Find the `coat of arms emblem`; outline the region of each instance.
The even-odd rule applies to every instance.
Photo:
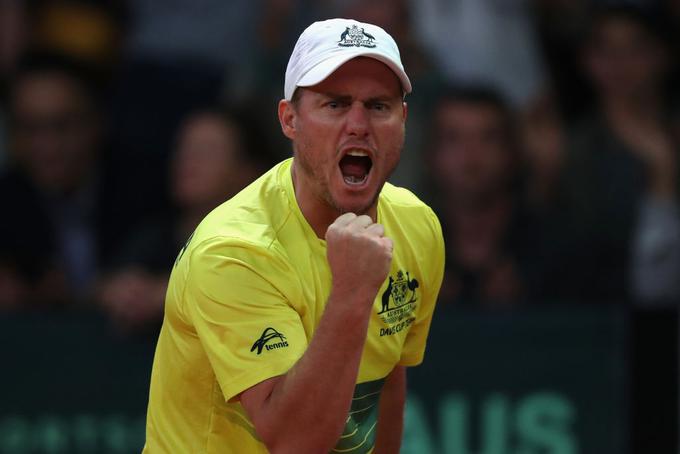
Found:
[[[382,309],[380,313],[386,312],[392,309],[400,307],[406,304],[414,303],[417,299],[416,290],[419,286],[417,279],[411,278],[407,270],[406,275],[400,269],[396,275],[396,279],[391,276],[389,276],[388,286],[382,295]],[[393,303],[392,308],[390,305],[390,299]]]
[[[374,36],[364,31],[364,29],[352,24],[352,27],[346,27],[345,31],[341,34],[338,45],[344,47],[366,47],[371,48],[376,47]]]

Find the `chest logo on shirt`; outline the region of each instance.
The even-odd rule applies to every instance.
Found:
[[[388,285],[381,297],[381,309],[378,313],[381,319],[389,327],[380,329],[380,336],[395,334],[408,326],[416,320],[413,314],[417,305],[419,282],[415,277],[411,277],[410,273],[399,270],[394,278],[391,274],[388,278]]]
[[[255,341],[250,350],[252,352],[257,349],[257,355],[260,355],[265,348],[268,351],[276,349],[288,347],[289,345],[287,341],[285,336],[271,327],[267,327],[263,332],[259,339]],[[273,340],[278,340],[277,342],[271,343],[269,342]]]

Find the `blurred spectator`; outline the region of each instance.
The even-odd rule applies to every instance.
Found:
[[[88,295],[92,278],[102,257],[106,256],[117,235],[124,233],[133,205],[109,173],[103,160],[105,148],[102,138],[102,119],[97,103],[97,92],[80,66],[66,58],[44,55],[26,57],[13,76],[9,97],[10,129],[13,164],[0,178],[0,200],[4,213],[0,231],[5,240],[0,248],[0,307],[18,306],[23,300],[51,303],[85,299]],[[135,183],[132,170],[125,176],[124,189],[131,190]]]
[[[0,171],[5,167],[7,159],[8,151],[7,149],[8,145],[8,141],[6,127],[6,121],[5,114],[0,100]]]
[[[521,114],[518,118],[520,125],[522,148],[527,168],[527,200],[534,211],[541,212],[545,216],[551,216],[551,212],[555,210],[555,204],[559,195],[559,181],[563,171],[566,151],[566,125],[553,92],[546,91]]]
[[[680,214],[676,198],[656,197],[652,195],[641,203],[634,235],[632,263],[632,294],[635,299],[646,304],[677,304],[680,300]]]
[[[285,136],[281,134],[277,111],[277,100],[283,98],[283,90],[285,70],[290,54],[300,33],[312,22],[332,17],[329,6],[330,0],[257,0],[250,3],[258,8],[258,12],[255,16],[248,33],[251,53],[244,60],[237,63],[239,71],[225,83],[222,98],[229,104],[248,105],[257,115],[257,120],[263,137],[270,143],[277,162],[291,156],[292,152],[290,145]]]
[[[531,219],[524,206],[520,175],[521,163],[513,117],[507,105],[495,91],[480,86],[444,92],[433,112],[433,132],[428,161],[438,197],[435,202],[444,229],[447,251],[446,273],[440,297],[446,302],[461,302],[492,306],[504,306],[516,304],[528,295],[536,281],[532,275],[535,264],[531,255],[537,238],[538,227]]]
[[[17,0],[0,0],[0,169],[3,169],[6,164],[8,156],[8,143],[6,127],[6,101],[9,79],[15,68],[18,60],[26,45],[27,37],[27,13],[23,1]]]
[[[43,51],[67,55],[82,62],[86,62],[92,68],[98,70],[100,76],[104,77],[109,76],[118,60],[125,16],[122,3],[112,0],[42,0],[33,12],[32,48]]]
[[[248,75],[254,47],[258,40],[256,22],[262,1],[178,0],[167,2],[152,0],[127,1],[129,22],[128,33],[124,42],[121,63],[117,69],[113,91],[112,116],[112,129],[115,148],[118,152],[115,167],[122,172],[141,155],[150,159],[154,168],[163,169],[167,166],[168,152],[172,147],[172,135],[185,115],[202,106],[216,103],[225,86],[233,86]],[[169,205],[164,189],[167,185],[165,172],[157,172],[149,175],[138,189],[158,204]]]
[[[210,109],[200,111],[188,117],[180,128],[170,173],[170,194],[174,209],[172,213],[150,219],[134,230],[134,234],[124,242],[108,266],[109,270],[101,280],[98,292],[100,302],[116,324],[125,329],[136,329],[154,325],[161,320],[166,286],[176,255],[193,230],[208,212],[234,195],[258,176],[261,168],[253,142],[243,121],[238,115]]]
[[[577,126],[571,136],[564,176],[564,191],[573,243],[571,253],[577,296],[583,299],[620,302],[636,296],[644,298],[677,295],[678,262],[673,247],[677,248],[677,143],[671,132],[671,115],[665,83],[669,67],[669,54],[660,26],[648,15],[633,7],[617,7],[603,10],[595,15],[583,54],[584,65],[596,93],[596,109]],[[635,244],[637,248],[631,264],[631,250]],[[660,267],[674,267],[659,273]],[[629,285],[631,281],[635,292],[631,295]],[[649,278],[650,272],[658,275],[653,279]],[[636,270],[631,277],[630,269]]]
[[[10,73],[15,66],[21,53],[25,47],[27,35],[26,24],[27,20],[24,2],[20,0],[0,0],[0,41],[0,74],[4,75]]]
[[[497,87],[505,97],[516,107],[523,107],[537,97],[544,88],[544,76],[542,64],[535,40],[529,0],[413,0],[411,4],[417,32],[425,46],[432,54],[449,80],[454,83],[482,83]]]
[[[534,21],[538,45],[548,73],[553,92],[552,95],[555,99],[556,107],[568,122],[581,115],[591,106],[591,91],[583,72],[580,55],[583,38],[587,30],[592,0],[531,0]]]
[[[28,13],[26,7],[25,2],[20,0],[0,0],[0,82],[4,89],[9,77],[14,70],[22,53],[27,46],[28,36],[29,32],[28,27]]]

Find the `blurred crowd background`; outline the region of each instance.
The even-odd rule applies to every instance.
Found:
[[[176,253],[202,217],[277,162],[291,155],[291,147],[281,134],[276,116],[277,101],[282,98],[285,67],[297,36],[311,21],[331,17],[350,17],[380,25],[395,37],[413,85],[402,163],[390,181],[409,188],[436,209],[445,231],[447,267],[438,310],[461,306],[479,308],[492,314],[554,304],[620,306],[644,322],[643,341],[655,346],[656,334],[674,345],[643,351],[651,382],[674,383],[676,387],[665,392],[667,431],[677,432],[677,323],[669,332],[667,320],[676,320],[680,293],[680,59],[680,1],[530,0],[0,0],[0,313],[99,311],[122,336],[155,335],[161,323],[166,284]]]

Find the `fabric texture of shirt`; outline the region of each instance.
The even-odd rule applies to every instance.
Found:
[[[317,237],[299,209],[292,184],[290,159],[276,166],[240,193],[217,208],[203,220],[179,254],[172,272],[166,297],[165,316],[154,359],[147,422],[146,453],[184,452],[201,453],[267,453],[239,400],[240,393],[269,378],[285,374],[305,352],[323,313],[331,288],[331,275],[326,256],[326,242]],[[408,191],[386,183],[379,197],[377,218],[394,244],[393,258],[389,275],[375,298],[359,370],[354,398],[343,436],[336,447],[339,452],[371,453],[375,440],[379,397],[384,379],[396,365],[413,366],[422,362],[431,319],[442,278],[444,265],[444,246],[439,222],[433,211]]]

